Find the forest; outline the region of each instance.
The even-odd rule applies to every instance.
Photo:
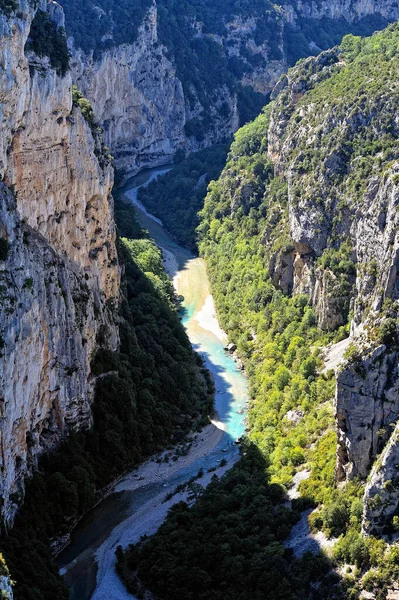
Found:
[[[246,442],[242,448],[242,459],[220,481],[216,476],[193,507],[181,502],[172,507],[167,519],[156,535],[133,546],[125,554],[118,548],[118,571],[132,593],[141,598],[146,587],[164,600],[284,600],[341,598],[340,580],[331,570],[329,561],[321,555],[305,554],[300,561],[294,559],[290,550],[284,548],[282,541],[300,514],[283,504],[284,490],[280,485],[270,483],[265,458],[254,443]],[[316,581],[319,588],[312,589]]]
[[[397,92],[392,83],[399,59],[398,26],[394,25],[366,40],[352,36],[345,37],[336,58],[332,58],[323,75],[315,62],[299,62],[294,73],[306,91],[297,106],[290,104],[289,89],[283,91],[275,103],[268,105],[257,119],[237,132],[220,179],[210,182],[204,208],[199,212],[199,250],[205,258],[221,327],[229,334],[246,366],[250,386],[249,431],[242,459],[227,475],[204,491],[196,506],[177,505],[157,535],[131,547],[127,554],[118,550],[119,570],[126,583],[141,592],[144,586],[164,600],[175,598],[255,598],[258,587],[265,598],[359,598],[362,591],[373,593],[378,600],[383,600],[399,575],[399,551],[397,545],[388,545],[386,540],[360,534],[365,482],[356,479],[339,487],[334,478],[336,437],[333,409],[335,374],[323,371],[322,348],[348,337],[354,277],[359,267],[342,223],[359,204],[371,178],[386,173],[397,158],[398,129],[389,125],[389,113],[397,103]],[[302,201],[318,208],[329,201],[329,193],[337,194],[340,200],[331,220],[325,222],[329,236],[326,248],[314,260],[314,268],[327,270],[334,275],[334,293],[338,299],[343,323],[330,329],[318,327],[318,317],[308,295],[281,289],[272,279],[271,258],[288,255],[293,249],[288,216],[289,190],[291,203]],[[298,562],[280,545],[288,536],[293,524],[305,507],[314,509],[309,518],[310,529],[322,532],[333,547],[329,553],[330,564],[341,574],[339,583],[333,579],[325,556],[304,557]],[[296,144],[285,148],[287,165],[291,151],[297,168],[289,186],[282,168],[277,173],[269,156],[268,132],[272,111],[274,117],[287,121],[286,141],[292,132]],[[264,523],[279,566],[260,553],[267,547],[262,527],[253,523],[260,501],[255,491],[248,500],[242,480],[249,469],[252,481],[254,464],[247,461],[254,456],[265,486],[261,500],[274,502],[273,519],[266,515]],[[388,300],[372,333],[375,343],[396,344],[397,311]],[[301,498],[292,502],[292,514],[281,504],[292,484],[294,474],[306,473],[298,487]],[[305,131],[320,127],[321,133],[311,145],[294,136],[300,121]],[[328,159],[333,151],[342,156],[346,166],[328,172]],[[362,111],[358,127],[343,129],[339,120]],[[334,113],[336,129],[321,129],[329,109]],[[387,529],[388,540],[398,529],[399,517],[395,516]],[[272,595],[265,581],[256,578],[266,572],[276,587]],[[185,578],[180,567],[188,562],[194,575],[192,580]],[[351,346],[344,357],[348,362],[360,359]],[[205,581],[213,596],[206,595],[200,581]],[[320,173],[325,174],[327,183],[322,190]]]
[[[32,51],[41,57],[49,57],[51,66],[56,70],[59,75],[64,76],[69,68],[69,58],[70,58],[65,31],[63,28],[57,28],[56,24],[51,20],[48,13],[38,9],[32,22],[28,40],[25,47],[25,51]]]

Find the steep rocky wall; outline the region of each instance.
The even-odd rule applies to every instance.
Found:
[[[272,112],[268,134],[268,156],[281,176],[287,178],[289,202],[288,223],[291,245],[275,255],[271,267],[273,280],[288,293],[306,293],[311,296],[320,325],[326,329],[334,329],[340,324],[335,318],[340,315],[340,296],[345,288],[350,299],[352,340],[337,376],[335,406],[338,438],[337,455],[337,478],[341,481],[370,475],[365,494],[364,530],[380,533],[398,511],[398,450],[399,386],[397,321],[399,292],[398,264],[399,250],[398,226],[399,180],[399,165],[396,154],[398,129],[398,98],[378,81],[383,67],[374,60],[362,71],[355,68],[345,81],[345,60],[342,53],[332,50],[293,69],[278,85],[274,94],[276,103]],[[374,89],[367,97],[362,95],[362,84],[352,93],[349,79],[361,83],[363,75],[368,78],[364,89]],[[369,145],[374,134],[379,139],[385,136],[386,144],[372,152]],[[339,278],[346,269],[346,287],[340,289]],[[329,83],[330,79],[342,87],[338,95]],[[357,170],[364,159],[369,162],[362,173]]]
[[[2,116],[2,134],[0,138],[0,172],[3,182],[1,189],[0,238],[9,245],[0,264],[1,294],[0,313],[1,355],[0,359],[1,461],[0,493],[3,500],[3,517],[8,521],[12,519],[22,493],[23,476],[35,465],[38,454],[54,446],[72,429],[88,426],[91,418],[90,405],[93,395],[93,382],[90,372],[90,360],[99,343],[115,349],[118,344],[118,333],[112,313],[118,302],[119,282],[111,192],[113,181],[112,168],[99,140],[83,117],[79,109],[72,106],[72,82],[70,74],[60,77],[50,66],[48,59],[25,54],[24,49],[35,10],[22,0],[16,17],[0,16],[0,62],[4,67],[0,72],[0,112]],[[51,11],[58,24],[62,26],[62,10],[52,2]],[[46,2],[41,2],[40,9],[47,10]]]
[[[297,0],[295,9],[296,13],[303,17],[317,19],[324,17],[335,19],[345,19],[352,22],[364,17],[371,15],[379,14],[388,20],[396,20],[399,15],[399,7],[396,2],[388,0],[378,0],[377,2],[373,0],[324,0],[319,1],[311,0]],[[288,12],[291,8],[286,4],[284,9]]]
[[[377,455],[381,452],[392,433],[399,415],[399,374],[397,365],[398,357],[395,351],[388,352],[385,345],[380,345],[371,354],[369,358],[361,360],[355,360],[353,365],[346,365],[337,377],[336,398],[335,404],[338,434],[338,447],[337,476],[339,480],[351,479],[355,477],[366,478],[372,466]]]
[[[217,119],[215,128],[201,141],[186,135],[184,127],[188,121],[200,115],[203,109],[198,100],[189,103],[184,95],[182,83],[176,74],[176,67],[170,59],[166,48],[158,41],[157,9],[154,3],[139,29],[137,41],[131,45],[127,44],[105,51],[98,59],[84,55],[79,49],[73,52],[72,69],[74,81],[93,105],[97,118],[104,130],[105,143],[110,147],[115,158],[115,163],[121,175],[133,175],[145,167],[152,167],[171,162],[176,151],[180,149],[191,152],[218,142],[238,128],[237,99],[223,85],[218,89],[217,98],[210,110]],[[228,107],[226,117],[217,117],[219,107],[226,102]]]
[[[397,424],[391,436],[389,441],[372,469],[369,480],[366,486],[364,497],[363,530],[365,533],[377,535],[386,531],[387,527],[391,528],[393,517],[398,515],[399,509],[399,427]]]
[[[235,132],[239,125],[237,94],[233,88],[220,84],[211,89],[212,101],[208,107],[203,106],[202,93],[209,94],[210,90],[191,87],[188,93],[177,73],[173,52],[160,43],[158,31],[158,7],[155,0],[138,30],[135,43],[104,50],[100,54],[84,54],[80,49],[73,49],[73,79],[93,105],[98,119],[104,130],[106,143],[111,149],[122,177],[135,174],[143,167],[151,167],[170,162],[176,150],[195,151],[214,143]],[[242,75],[234,75],[237,81],[265,95],[272,90],[282,74],[287,70],[290,61],[284,42],[287,28],[300,30],[300,19],[332,19],[350,25],[365,17],[378,15],[389,22],[399,17],[399,6],[387,0],[377,2],[346,0],[335,0],[331,2],[302,1],[297,3],[286,2],[283,6],[264,11],[259,17],[254,8],[254,15],[232,15],[225,18],[223,34],[205,32],[203,23],[197,19],[187,20],[186,37],[211,39],[219,45],[222,54],[229,60],[238,60],[247,67]],[[200,119],[212,118],[212,125],[200,141],[185,130],[185,125],[193,119]],[[109,31],[103,38],[112,41],[113,29],[118,25],[112,23],[112,17],[98,8],[98,20],[110,19]],[[264,39],[258,31],[274,31],[270,40]],[[317,44],[312,41],[310,46],[317,50]]]

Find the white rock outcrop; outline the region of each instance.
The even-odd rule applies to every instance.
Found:
[[[105,143],[110,147],[115,158],[115,163],[121,175],[133,175],[145,167],[153,167],[172,162],[175,152],[179,149],[194,151],[218,142],[236,130],[239,125],[236,96],[231,94],[223,85],[219,87],[216,100],[211,109],[212,116],[216,118],[216,127],[200,142],[186,135],[184,127],[189,120],[199,116],[203,109],[199,102],[189,103],[184,95],[182,81],[177,77],[175,64],[168,56],[167,49],[158,41],[157,8],[153,3],[138,31],[137,41],[133,44],[127,44],[104,51],[99,57],[94,58],[92,52],[88,57],[80,50],[73,50],[72,69],[74,82],[92,104],[98,120],[103,128]],[[226,116],[220,117],[218,110],[223,103],[227,104]]]

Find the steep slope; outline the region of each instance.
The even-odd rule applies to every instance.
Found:
[[[282,73],[300,57],[314,54],[339,42],[344,34],[349,32],[369,34],[399,16],[399,8],[391,2],[366,3],[353,1],[272,3],[267,0],[257,0],[252,3],[199,0],[176,0],[172,2],[143,0],[117,2],[117,6],[107,0],[82,4],[76,0],[61,0],[66,12],[68,35],[73,36],[73,77],[93,105],[104,131],[106,144],[112,149],[121,177],[135,173],[144,166],[153,166],[170,161],[178,148],[192,152],[220,141],[257,114]]]
[[[122,210],[124,235],[141,239],[137,241],[118,240],[118,254],[112,195],[113,167],[90,104],[72,84],[62,8],[54,2],[28,3],[0,2],[0,113],[1,117],[0,156],[0,438],[1,545],[16,584],[15,593],[18,599],[44,598],[49,600],[65,598],[69,595],[51,559],[50,542],[64,542],[77,519],[94,504],[106,484],[147,456],[207,421],[212,405],[212,395],[207,390],[201,361],[194,353],[176,312],[172,285],[163,271],[160,251],[148,240],[126,210]],[[1,592],[9,594],[8,581],[2,570]]]
[[[2,265],[1,272],[1,410],[2,416],[1,449],[2,468],[1,477],[2,517],[11,521],[22,495],[24,474],[35,465],[37,455],[53,447],[71,430],[89,426],[91,420],[90,405],[93,398],[93,384],[90,363],[100,333],[105,347],[117,349],[119,332],[113,322],[112,307],[117,307],[119,292],[119,269],[116,256],[113,206],[110,196],[113,180],[110,162],[78,108],[73,106],[70,74],[60,75],[46,56],[40,57],[31,51],[24,52],[35,10],[28,4],[21,4],[18,14],[0,15],[1,38],[0,59],[4,67],[0,73],[2,128],[0,145]],[[56,5],[49,4],[54,16],[62,28],[62,10]],[[46,15],[46,2],[39,7]],[[97,156],[103,157],[101,167]]]
[[[206,260],[220,321],[245,362],[250,384],[249,440],[264,457],[272,486],[288,491],[294,509],[316,508],[301,516],[301,545],[294,535],[285,541],[286,555],[276,543],[274,555],[291,561],[278,568],[258,553],[262,545],[254,538],[245,541],[246,560],[237,539],[254,516],[252,505],[246,503],[244,472],[250,446],[246,446],[236,475],[215,484],[211,492],[204,492],[199,508],[178,507],[151,543],[136,545],[126,556],[128,568],[162,598],[161,586],[166,582],[165,598],[188,596],[197,599],[206,597],[199,582],[208,577],[207,598],[233,598],[237,585],[228,574],[242,569],[241,581],[249,578],[239,597],[254,598],[251,582],[263,572],[271,582],[277,570],[282,576],[272,590],[261,580],[262,597],[316,597],[328,598],[395,597],[398,572],[398,546],[372,536],[398,531],[398,465],[398,284],[397,280],[399,148],[397,71],[399,60],[399,28],[397,24],[367,39],[347,36],[341,46],[299,63],[277,84],[273,101],[255,121],[238,131],[220,179],[211,183],[199,226],[200,249]],[[305,565],[289,559],[289,548],[299,554],[308,541],[311,527],[319,543],[332,546],[332,555],[344,574],[340,585],[324,576],[330,567],[304,555]],[[328,343],[347,340],[337,373],[324,371],[323,354]],[[221,504],[223,517],[212,523],[212,540],[206,535],[211,526],[201,508],[208,502]],[[190,581],[181,573],[178,550],[182,542],[196,576]],[[288,520],[276,536],[281,540],[289,536]],[[277,501],[267,540],[280,514]],[[236,511],[245,508],[244,522],[235,523]],[[182,523],[182,531],[171,534],[175,522]],[[201,553],[195,553],[199,535],[202,541]],[[293,579],[300,568],[299,580],[291,587]],[[147,568],[155,562],[160,570]]]
[[[396,26],[366,41],[346,37],[342,46],[298,65],[279,84],[280,92],[270,113],[267,138],[263,137],[267,124],[263,116],[252,126],[259,137],[252,136],[243,148],[240,144],[241,133],[233,147],[225,174],[211,192],[205,208],[207,238],[203,247],[212,273],[214,264],[219,265],[214,273],[216,290],[223,289],[221,281],[230,279],[231,266],[221,271],[215,251],[219,254],[227,248],[228,228],[251,224],[254,230],[240,234],[249,242],[258,231],[258,251],[268,263],[268,274],[275,287],[290,295],[306,294],[310,298],[320,329],[333,330],[345,324],[351,311],[351,332],[354,340],[347,352],[347,363],[337,380],[336,408],[339,436],[337,476],[341,478],[366,477],[375,458],[389,438],[398,416],[396,369],[397,231],[397,211],[398,133],[395,117],[399,105],[395,81],[397,30]],[[228,328],[232,317],[233,301],[226,299],[220,305]],[[288,190],[283,204],[271,192],[278,182]],[[230,328],[235,338],[241,329],[243,337],[250,326],[240,319],[237,328]],[[237,251],[237,244],[227,251],[231,258]],[[240,157],[240,152],[249,152],[249,158]]]

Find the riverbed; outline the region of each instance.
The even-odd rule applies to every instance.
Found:
[[[216,411],[211,424],[198,434],[192,436],[192,444],[187,454],[174,461],[157,462],[153,457],[121,480],[107,497],[82,519],[72,534],[71,543],[60,555],[58,562],[71,592],[71,600],[132,600],[115,573],[115,550],[118,545],[126,546],[139,540],[141,535],[154,533],[163,521],[170,507],[176,502],[187,497],[187,492],[176,494],[165,502],[165,497],[173,492],[177,486],[203,470],[204,475],[197,481],[205,486],[216,472],[220,477],[238,458],[238,449],[234,442],[245,432],[245,415],[248,397],[246,380],[231,356],[224,349],[227,340],[217,321],[204,261],[177,244],[164,228],[160,220],[150,216],[137,199],[137,189],[170,170],[166,167],[143,172],[128,181],[121,190],[126,200],[135,205],[140,222],[163,251],[164,265],[173,280],[177,294],[182,298],[181,317],[193,347],[203,358],[214,379],[216,389],[215,400]]]

